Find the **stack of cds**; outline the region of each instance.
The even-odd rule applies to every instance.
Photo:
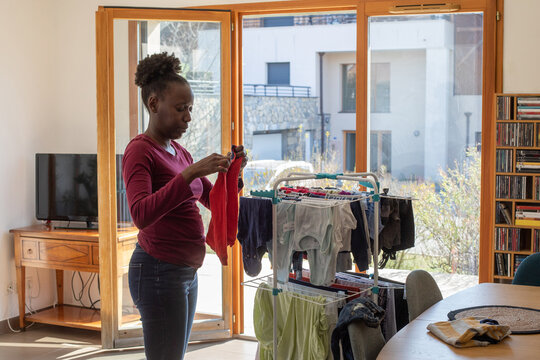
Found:
[[[540,97],[517,97],[517,120],[540,120]]]

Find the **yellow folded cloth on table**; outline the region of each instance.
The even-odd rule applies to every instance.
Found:
[[[501,325],[492,325],[488,323],[480,323],[483,318],[475,317],[466,317],[466,318],[450,321],[444,321],[428,324],[427,329],[440,339],[447,343],[456,347],[486,346],[500,341],[511,333],[509,326]]]

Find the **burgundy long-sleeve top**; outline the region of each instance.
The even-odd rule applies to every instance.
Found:
[[[209,194],[213,184],[205,177],[198,178],[188,184],[180,173],[194,161],[187,150],[175,142],[170,141],[176,151],[176,155],[172,155],[146,135],[141,134],[130,141],[125,151],[122,161],[122,172],[126,188],[128,202],[133,221],[139,230],[138,241],[141,247],[150,255],[160,260],[177,265],[185,265],[197,268],[201,267],[205,254],[205,240],[203,223],[196,202],[200,201],[205,207],[209,208]]]

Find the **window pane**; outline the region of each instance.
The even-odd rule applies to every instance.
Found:
[[[294,17],[292,16],[281,16],[279,17],[271,17],[263,18],[263,26],[266,27],[270,27],[289,26],[293,26],[294,24]]]
[[[350,172],[355,172],[355,162],[356,146],[355,141],[356,143],[356,134],[351,132],[347,132],[346,135],[346,144],[345,149],[346,147],[345,162],[345,171]]]
[[[387,171],[391,174],[391,133],[389,132],[385,132],[381,134],[382,143],[381,164],[385,166]]]
[[[116,138],[117,154],[122,154],[132,137],[147,130],[149,117],[140,98],[140,89],[135,104],[139,111],[135,111],[130,107],[132,100],[130,92],[136,86],[129,80],[130,64],[135,63],[149,55],[164,52],[173,53],[181,60],[182,74],[189,82],[194,94],[194,103],[191,121],[188,132],[177,141],[190,152],[195,161],[221,150],[221,47],[220,43],[221,29],[219,23],[186,21],[146,21],[114,20],[115,47],[114,58],[114,88]],[[208,248],[203,266],[198,270],[199,284],[195,326],[204,319],[222,319],[222,266],[215,253]],[[120,300],[125,319],[120,326],[124,328],[140,326],[138,312],[130,297],[126,274],[119,282],[122,292]],[[206,229],[210,218],[210,211],[200,205],[201,214]],[[118,202],[119,215],[123,215],[128,207]],[[135,117],[137,112],[139,116],[138,121],[130,121],[131,116]],[[127,48],[136,48],[135,55]]]
[[[244,145],[251,160],[244,170],[244,193],[254,190],[270,190],[276,179],[286,176],[291,172],[316,172],[341,173],[345,168],[354,169],[355,151],[354,132],[356,127],[355,104],[356,12],[346,13],[313,13],[289,14],[287,21],[270,16],[247,16],[243,18],[242,44],[244,105],[243,116]],[[245,334],[253,335],[252,308],[255,290],[244,286]],[[262,269],[258,276],[263,276],[272,273],[266,254],[262,262]],[[347,93],[347,111],[343,111],[343,93]],[[288,25],[278,27],[275,23]],[[349,64],[344,71],[343,64]],[[251,279],[244,273],[244,279]],[[330,181],[328,185],[336,184]]]
[[[456,95],[480,95],[482,83],[481,78],[474,75],[482,72],[482,47],[483,43],[482,32],[483,19],[481,14],[452,14],[454,25],[455,48],[454,59],[455,80],[454,89]]]
[[[387,267],[406,269],[422,268],[435,272],[472,275],[464,279],[464,284],[471,285],[477,281],[479,241],[480,168],[480,143],[482,108],[482,14],[475,13],[369,17],[369,81],[370,105],[369,117],[370,143],[370,169],[381,174],[381,187],[390,189],[390,194],[411,196],[417,200],[413,201],[416,231],[416,247],[398,254],[398,261],[389,261]]]
[[[371,101],[371,112],[375,112],[379,113],[384,112],[390,112],[390,63],[372,63],[371,68],[371,89],[372,89],[370,101]]]
[[[379,145],[379,140],[378,135],[377,133],[372,131],[370,135],[370,171],[373,172],[377,172],[379,168],[379,153],[378,149]]]
[[[267,63],[268,79],[267,83],[275,85],[290,85],[290,63],[286,62],[282,63]]]
[[[356,68],[355,64],[348,64],[342,66],[342,112],[355,112],[356,108]]]

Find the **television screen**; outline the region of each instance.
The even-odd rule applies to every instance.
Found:
[[[36,219],[45,220],[88,221],[93,222],[97,221],[98,214],[97,191],[97,156],[93,154],[36,154]]]
[[[97,154],[36,154],[36,218],[40,220],[74,221],[97,222],[98,218],[97,158]],[[121,174],[121,155],[117,155],[117,199],[118,221],[131,222],[127,205],[124,185]]]

